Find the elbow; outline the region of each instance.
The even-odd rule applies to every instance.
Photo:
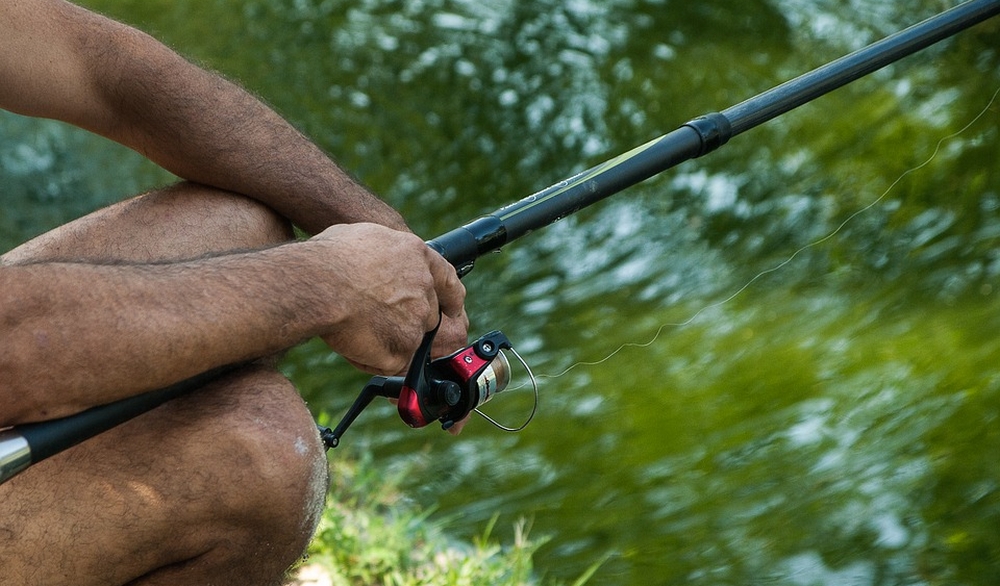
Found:
[[[46,381],[40,380],[41,374],[32,375],[19,366],[13,366],[0,359],[0,429],[11,426],[50,420],[67,416],[83,410],[85,406],[57,400],[58,389],[50,388]],[[32,369],[37,373],[43,369],[39,367]]]
[[[78,94],[74,104],[51,116],[134,148],[133,126],[141,121],[148,111],[135,111],[146,105],[141,101],[155,98],[162,77],[169,74],[169,64],[180,59],[168,48],[140,30],[81,8],[69,6],[67,18],[66,45],[75,87]]]
[[[26,405],[24,387],[21,381],[23,376],[19,358],[20,354],[19,345],[16,339],[19,335],[18,328],[19,320],[14,312],[10,311],[11,303],[0,303],[0,340],[2,340],[2,350],[0,350],[0,428],[24,422],[29,415],[30,408]],[[0,273],[0,283],[4,282],[2,273]]]
[[[65,370],[54,362],[50,352],[38,352],[38,346],[46,346],[50,341],[44,331],[23,331],[12,333],[9,328],[0,326],[0,340],[4,340],[6,346],[0,354],[0,428],[13,425],[49,420],[66,416],[84,409],[90,405],[81,404],[73,390],[66,383]],[[31,341],[25,344],[26,337]]]

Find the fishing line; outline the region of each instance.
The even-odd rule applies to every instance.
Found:
[[[557,374],[537,374],[536,378],[553,379],[561,377],[579,367],[598,366],[610,360],[626,349],[631,348],[647,348],[656,342],[667,327],[683,327],[691,324],[700,316],[707,311],[724,306],[742,294],[756,282],[765,276],[772,274],[786,267],[802,252],[820,245],[832,239],[857,217],[869,211],[883,201],[887,196],[905,177],[922,169],[931,163],[938,155],[944,143],[964,133],[989,111],[1000,95],[1000,88],[998,88],[983,109],[970,121],[960,129],[939,139],[933,151],[926,160],[903,172],[873,201],[852,213],[828,234],[795,250],[789,257],[777,264],[758,273],[725,299],[702,307],[687,319],[681,322],[668,322],[660,325],[650,340],[643,342],[626,342],[602,359],[594,361],[578,361]]]

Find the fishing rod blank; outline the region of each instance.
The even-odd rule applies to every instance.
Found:
[[[959,5],[773,88],[725,110],[696,118],[669,133],[512,204],[503,207],[428,242],[463,274],[471,270],[475,260],[483,254],[499,250],[505,244],[690,159],[702,156],[723,145],[731,138],[862,77],[996,15],[1000,13],[1000,0],[972,0]]]
[[[971,0],[722,111],[697,118],[661,137],[431,240],[427,244],[444,256],[463,276],[480,255],[498,250],[506,244],[681,163],[708,153],[726,143],[729,139],[846,84],[1000,13],[1000,0]],[[217,368],[169,387],[102,406],[62,419],[18,426],[0,431],[0,484],[32,464],[118,425],[169,400],[198,388],[239,365]]]

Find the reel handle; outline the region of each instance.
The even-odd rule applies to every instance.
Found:
[[[374,376],[366,385],[343,418],[333,430],[320,426],[320,436],[327,449],[334,448],[339,445],[340,439],[347,429],[357,418],[366,407],[378,396],[390,398],[398,398],[403,384],[403,377],[394,377]]]

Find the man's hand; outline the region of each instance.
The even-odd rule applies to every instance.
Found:
[[[323,338],[332,348],[357,367],[374,374],[396,374],[406,370],[424,334],[437,326],[440,317],[444,320],[438,334],[436,347],[446,354],[464,346],[468,322],[464,309],[465,289],[452,266],[415,235],[386,228],[377,224],[335,225],[313,238],[314,242],[335,245],[331,252],[331,263],[337,268],[339,313],[343,317]]]

